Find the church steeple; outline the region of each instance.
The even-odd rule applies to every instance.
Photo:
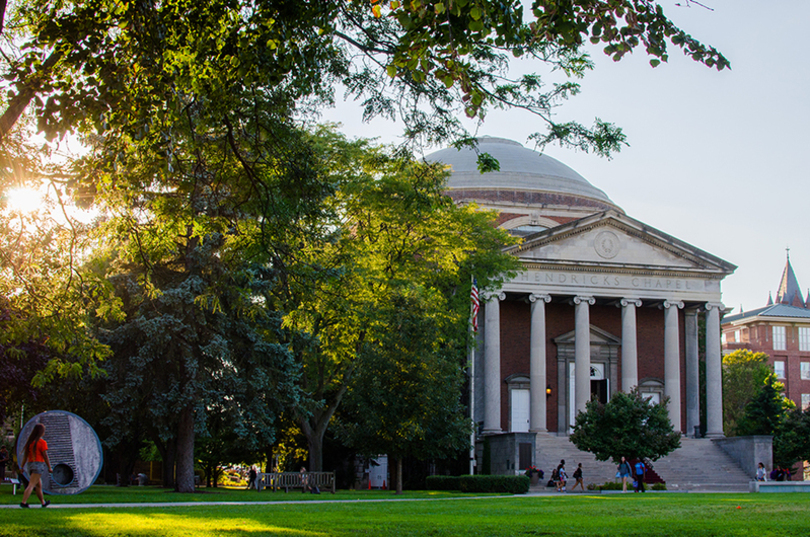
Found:
[[[796,297],[799,297],[797,301],[801,302],[801,294],[799,285],[793,269],[790,263],[789,254],[789,248],[787,248],[787,254],[786,263],[778,289],[776,299],[777,303],[792,305],[796,302]]]

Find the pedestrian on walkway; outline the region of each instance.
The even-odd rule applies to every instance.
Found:
[[[21,473],[27,462],[29,477],[29,482],[24,492],[20,506],[27,509],[29,506],[27,502],[32,492],[35,492],[43,507],[47,507],[51,502],[44,499],[41,479],[47,467],[47,474],[53,473],[47,452],[48,448],[47,442],[42,438],[45,431],[45,426],[40,423],[35,425],[27,441],[23,450],[23,457],[20,466]]]
[[[583,478],[582,463],[578,463],[577,469],[574,471],[573,476],[576,481],[573,487],[572,486],[572,491],[576,489],[577,485],[581,486],[580,487],[582,492],[585,491],[583,482]]]
[[[618,467],[617,473],[617,477],[621,478],[622,484],[622,488],[623,492],[627,492],[627,480],[631,475],[631,468],[629,464],[624,456],[622,456],[621,461]]]
[[[641,458],[635,464],[635,475],[636,487],[635,492],[640,492],[645,493],[644,479],[645,479],[646,466]]]

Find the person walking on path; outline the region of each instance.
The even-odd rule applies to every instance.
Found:
[[[35,425],[27,441],[23,450],[23,457],[20,466],[21,473],[25,467],[26,463],[28,464],[29,482],[24,492],[20,506],[27,509],[29,506],[27,502],[32,492],[35,492],[43,507],[47,507],[51,502],[44,499],[41,479],[47,468],[48,474],[53,473],[47,451],[48,447],[47,442],[42,438],[45,431],[45,426],[40,423]]]
[[[248,476],[249,477],[248,482],[247,489],[249,490],[252,488],[258,489],[256,481],[257,477],[257,473],[255,467],[251,466]]]
[[[636,488],[635,492],[640,492],[645,493],[644,479],[645,479],[646,466],[641,458],[635,464],[635,472]]]
[[[574,486],[572,487],[572,491],[576,489],[577,485],[581,486],[580,487],[582,492],[585,492],[583,481],[582,463],[578,463],[577,467],[573,474],[573,478],[576,480]]]
[[[567,474],[565,470],[565,462],[566,461],[562,460],[557,469],[558,478],[557,485],[557,492],[566,492],[566,485],[568,478]]]
[[[631,468],[629,464],[624,456],[622,456],[621,461],[618,467],[617,476],[621,478],[622,482],[622,488],[623,492],[627,492],[627,480],[631,475]]]

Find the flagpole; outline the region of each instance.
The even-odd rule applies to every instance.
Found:
[[[475,472],[476,460],[475,456],[476,432],[477,425],[475,421],[475,348],[477,329],[477,317],[480,304],[478,294],[477,283],[474,275],[472,276],[471,299],[471,312],[469,330],[471,334],[469,356],[470,356],[469,377],[470,416],[473,426],[470,436],[469,474],[474,476]]]

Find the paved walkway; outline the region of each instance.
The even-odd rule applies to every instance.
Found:
[[[495,496],[480,496],[437,498],[408,498],[346,499],[301,500],[261,501],[179,502],[123,503],[90,503],[86,504],[74,503],[67,503],[63,504],[55,503],[50,504],[46,509],[80,509],[117,508],[150,508],[173,507],[218,506],[231,506],[236,505],[247,506],[299,505],[304,506],[309,504],[364,503],[403,502],[473,500],[489,500],[544,497],[553,496],[573,496],[631,494],[633,492],[611,491],[596,492],[594,491],[557,493],[552,487],[550,491],[542,490],[532,490],[526,494]],[[0,509],[21,509],[18,503],[9,505],[0,505]],[[658,491],[647,491],[651,494],[672,493],[678,492]],[[30,503],[30,509],[41,509],[38,503]]]

